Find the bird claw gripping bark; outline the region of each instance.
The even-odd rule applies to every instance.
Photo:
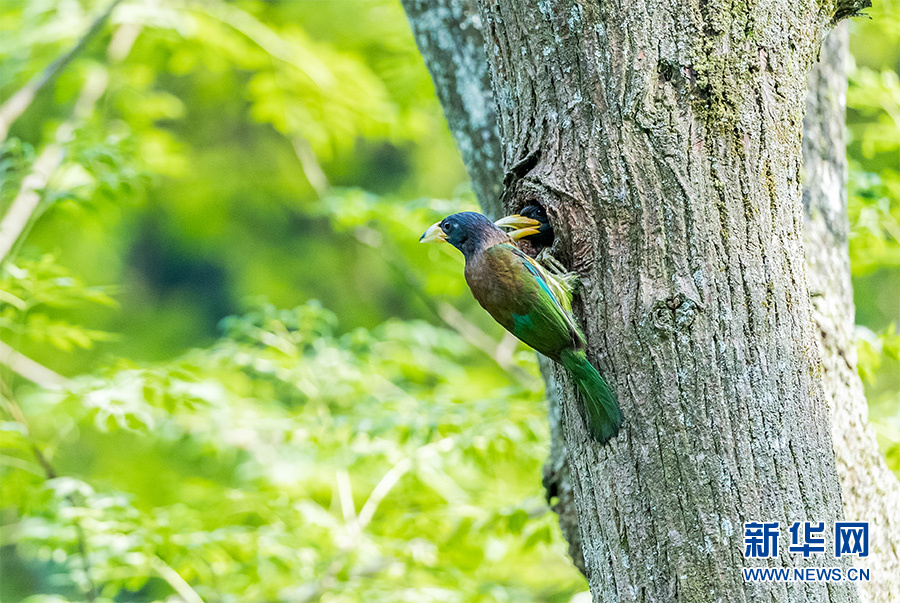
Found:
[[[553,277],[562,282],[567,289],[572,293],[576,293],[580,285],[580,280],[577,273],[568,270],[551,252],[550,248],[545,248],[537,255],[536,259]]]

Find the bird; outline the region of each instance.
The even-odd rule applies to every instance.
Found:
[[[420,238],[420,242],[447,242],[461,252],[465,259],[465,279],[476,301],[502,326],[520,340],[548,358],[562,365],[573,379],[584,401],[581,408],[590,436],[602,445],[616,436],[625,418],[613,393],[598,371],[588,360],[585,353],[585,340],[570,311],[566,310],[546,279],[546,271],[515,245],[512,239],[485,216],[475,212],[461,212],[449,216],[429,227]]]
[[[495,222],[498,227],[509,227],[514,229],[507,234],[514,240],[526,239],[539,249],[551,247],[554,241],[555,234],[546,211],[542,206],[535,204],[524,207],[519,213],[507,216]]]

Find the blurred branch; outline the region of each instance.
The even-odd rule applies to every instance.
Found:
[[[60,73],[86,46],[103,28],[115,8],[123,0],[113,0],[103,13],[97,18],[83,35],[69,51],[59,57],[42,71],[30,80],[26,85],[11,96],[0,108],[0,140],[5,140],[11,126],[29,107],[38,93]]]
[[[343,517],[346,523],[355,522],[357,518],[353,502],[352,487],[347,469],[339,469],[336,474],[336,480]]]
[[[500,367],[521,381],[527,379],[527,373],[513,362],[513,352],[518,344],[516,338],[506,332],[499,343],[473,323],[466,318],[464,314],[451,304],[443,301],[433,305],[434,311],[446,324],[455,330],[470,344],[486,353]]]
[[[108,84],[108,76],[105,70],[100,69],[91,71],[82,87],[71,117],[57,128],[53,142],[47,145],[40,154],[32,167],[32,171],[23,180],[17,195],[0,223],[0,263],[1,265],[29,224],[41,200],[40,192],[48,183],[51,176],[62,163],[64,155],[64,146],[71,140],[78,122],[90,116],[97,102],[105,92]],[[111,63],[120,62],[128,55],[141,28],[132,24],[126,24],[116,30],[108,48],[108,55]],[[121,0],[115,0],[104,14],[102,25],[112,10]]]
[[[303,171],[308,181],[320,198],[324,197],[329,190],[330,184],[327,177],[318,161],[316,156],[311,146],[307,140],[298,136],[294,136],[291,140],[294,149]]]
[[[9,367],[16,374],[46,389],[59,389],[67,383],[68,379],[42,365],[0,341],[0,363]]]
[[[5,382],[0,378],[0,392],[10,415],[14,420],[25,428],[29,444],[36,460],[43,470],[47,480],[55,479],[59,475],[50,461],[34,440],[29,424],[16,399],[13,392]],[[84,595],[88,602],[93,603],[97,597],[97,590],[92,575],[90,558],[87,546],[87,537],[79,520],[73,516],[72,521],[76,534],[78,554],[81,559],[85,578]],[[72,507],[78,507],[77,502],[72,494],[68,494],[65,498]]]
[[[356,519],[355,526],[356,533],[361,533],[373,519],[379,505],[404,475],[413,468],[413,460],[421,460],[452,449],[454,445],[454,439],[448,437],[419,447],[412,456],[403,458],[385,473],[373,489]]]
[[[45,477],[45,472],[31,463],[20,458],[4,454],[0,456],[2,459],[2,463],[0,465],[14,467],[41,477]],[[8,539],[4,540],[2,533],[3,527],[0,527],[0,540],[6,543],[10,543]]]
[[[269,55],[271,59],[281,61],[302,71],[321,88],[323,76],[313,77],[313,73],[328,74],[327,66],[322,63],[313,55],[304,52],[299,48],[284,39],[276,32],[247,12],[235,7],[220,5],[215,12],[206,11],[202,13],[230,27],[253,42]],[[330,190],[330,183],[316,156],[315,152],[307,139],[298,135],[289,135],[292,146],[307,180],[320,198],[324,197]],[[290,85],[283,83],[278,70],[273,67],[276,79],[285,94],[289,94]],[[300,52],[303,60],[298,61],[297,52]]]
[[[377,508],[390,491],[408,471],[412,468],[413,464],[411,458],[404,458],[393,466],[381,479],[372,491],[362,508],[355,523],[356,529],[360,532],[366,528],[373,518]]]
[[[203,599],[199,595],[183,577],[174,569],[159,557],[154,555],[151,560],[151,565],[158,575],[170,585],[185,603],[203,603]]]
[[[66,122],[57,131],[57,140],[46,147],[41,153],[33,165],[31,173],[24,178],[19,191],[13,202],[0,223],[0,265],[27,226],[40,201],[39,191],[45,187],[51,175],[62,161],[63,152],[61,139],[71,136],[71,129]]]
[[[105,91],[108,81],[104,71],[95,70],[91,72],[83,86],[71,118],[58,127],[54,141],[44,148],[33,165],[31,173],[24,178],[16,197],[0,223],[0,263],[2,263],[28,225],[41,199],[40,191],[46,186],[51,176],[62,162],[64,155],[64,147],[72,138],[76,125],[80,119],[89,115],[97,101]]]
[[[32,452],[36,460],[43,470],[45,476],[48,480],[57,478],[57,473],[47,457],[32,439],[31,433],[28,422],[25,416],[17,402],[10,387],[0,378],[0,387],[8,411],[13,420],[21,425],[25,428]]]
[[[404,475],[414,467],[413,460],[421,460],[452,449],[455,443],[453,438],[448,437],[419,447],[411,456],[400,460],[385,473],[373,489],[359,513],[348,525],[349,532],[355,537],[359,537],[372,520],[379,505]],[[335,584],[336,578],[354,545],[354,539],[350,538],[346,540],[328,568],[316,582],[311,590],[300,600],[306,603],[320,600],[325,593]],[[375,574],[388,564],[383,561],[378,561],[368,567],[351,573],[356,577]],[[349,490],[349,476],[345,469],[338,473],[338,484],[340,489],[341,472],[347,481],[346,486]]]

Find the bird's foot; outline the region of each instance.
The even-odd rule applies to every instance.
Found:
[[[561,276],[567,273],[568,271],[550,252],[549,248],[545,248],[537,255],[536,260],[540,262],[547,270],[556,276]]]
[[[536,259],[546,270],[564,284],[571,292],[575,292],[579,287],[580,281],[576,273],[568,270],[561,262],[552,255],[549,248],[544,248],[538,255]]]

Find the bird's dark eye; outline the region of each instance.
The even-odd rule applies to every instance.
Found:
[[[535,213],[539,217],[546,217],[546,212],[544,208],[539,206],[538,206]]]
[[[449,234],[455,227],[455,224],[451,222],[443,222],[440,227],[444,232]]]

